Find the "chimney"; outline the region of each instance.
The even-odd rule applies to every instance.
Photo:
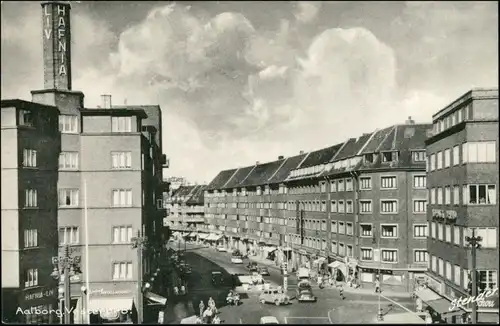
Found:
[[[304,151],[302,149],[299,153],[300,155],[304,154]]]
[[[261,163],[258,161],[256,161],[256,165],[259,165]]]
[[[112,108],[111,95],[101,95],[101,107],[104,109],[108,109]]]
[[[411,119],[411,115],[410,117],[409,115],[408,120],[405,121],[405,124],[410,125],[414,125],[415,123],[415,121]]]
[[[279,157],[278,155],[278,160],[283,160],[284,158],[284,156],[280,155]]]

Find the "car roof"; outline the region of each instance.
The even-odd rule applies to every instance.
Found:
[[[261,321],[264,322],[278,322],[277,318],[273,316],[263,316],[262,318],[261,316]]]
[[[218,271],[212,271],[212,274],[222,274],[222,272]]]

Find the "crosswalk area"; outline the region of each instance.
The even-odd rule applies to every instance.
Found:
[[[285,323],[288,324],[330,324],[328,317],[285,317]]]

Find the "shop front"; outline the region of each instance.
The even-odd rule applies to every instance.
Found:
[[[31,324],[38,324],[57,323],[62,315],[62,310],[59,310],[57,288],[46,286],[41,287],[25,289],[21,291],[17,290],[17,300],[12,300],[14,312],[13,322]],[[2,311],[2,315],[8,313],[4,307],[7,304],[5,300],[12,301],[3,296]],[[1,321],[5,321],[4,316]]]
[[[90,284],[88,307],[86,310],[90,313],[90,324],[112,323],[129,324],[137,317],[137,293],[136,284],[128,282],[124,283],[118,283],[106,284]]]
[[[490,288],[479,292],[476,298],[477,312],[477,323],[499,323],[499,303],[498,288],[494,289]],[[472,305],[468,300],[473,298],[462,289],[459,290],[452,287],[445,283],[445,296],[451,299],[452,304],[460,306],[465,310],[466,314],[458,316],[451,316],[445,320],[449,323],[465,323],[471,320]]]

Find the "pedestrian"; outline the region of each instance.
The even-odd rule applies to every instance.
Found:
[[[203,316],[203,314],[205,306],[203,300],[201,300],[199,306],[200,312],[200,316]]]
[[[344,293],[344,289],[342,285],[339,290],[339,293],[342,300],[346,299],[345,298]]]
[[[375,293],[380,293],[381,291],[380,285],[380,281],[378,277],[377,277],[375,281]]]

